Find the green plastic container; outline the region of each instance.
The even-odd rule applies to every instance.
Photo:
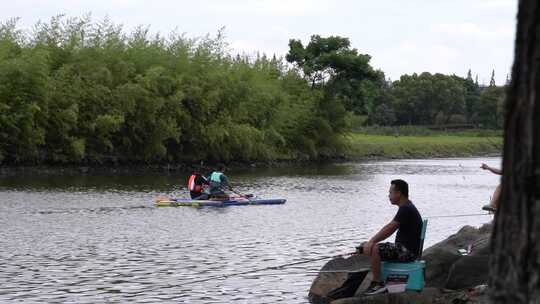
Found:
[[[411,290],[420,291],[424,289],[425,283],[424,277],[425,271],[425,261],[416,261],[408,263],[400,263],[382,262],[381,269],[382,280],[386,281],[388,276],[395,275],[408,275],[406,287],[407,290]]]

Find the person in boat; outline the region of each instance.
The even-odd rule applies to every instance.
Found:
[[[208,193],[205,193],[205,188],[207,188],[209,184],[207,178],[197,171],[194,171],[188,180],[188,188],[190,192],[191,199],[197,200],[201,200],[208,199]]]
[[[490,200],[489,204],[483,206],[482,209],[485,210],[493,212],[499,207],[499,201],[501,193],[501,184],[499,184],[496,188]],[[502,171],[503,170],[492,167],[489,166],[484,163],[481,164],[481,169],[490,171],[491,172],[498,175],[502,175]]]
[[[385,284],[381,279],[381,261],[404,262],[410,262],[416,259],[420,250],[421,240],[422,219],[419,212],[413,203],[409,200],[408,185],[403,179],[392,180],[389,190],[389,199],[392,205],[398,206],[398,211],[392,220],[387,224],[367,242],[358,247],[358,253],[362,253],[370,257],[371,267],[373,278],[372,282],[364,294],[369,295],[382,293],[387,291]],[[380,243],[391,236],[397,229],[395,243],[385,242],[387,243]]]
[[[231,186],[230,186],[228,177],[224,174],[226,170],[226,168],[224,165],[220,164],[215,171],[211,173],[208,177],[209,183],[209,193],[210,197],[217,198],[226,198],[229,196],[223,191],[226,189],[233,191]]]

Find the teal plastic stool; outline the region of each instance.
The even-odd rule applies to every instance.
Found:
[[[407,283],[405,288],[408,290],[422,291],[425,285],[425,261],[420,260],[422,254],[427,225],[427,219],[422,220],[422,227],[420,239],[420,247],[417,260],[409,263],[381,262],[381,274],[382,280],[386,282],[389,276],[398,277],[403,276],[407,276]]]

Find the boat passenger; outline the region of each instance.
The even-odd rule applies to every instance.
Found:
[[[229,184],[228,177],[224,173],[227,168],[223,165],[219,165],[216,171],[212,172],[208,178],[209,182],[209,193],[211,197],[228,197],[224,191],[226,189],[233,191]]]
[[[209,184],[208,180],[202,174],[195,170],[189,178],[188,183],[188,188],[190,192],[191,199],[197,200],[201,200],[208,199],[208,194],[204,192],[204,190]]]

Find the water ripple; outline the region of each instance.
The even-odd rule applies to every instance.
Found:
[[[270,170],[262,172],[233,172],[231,176],[239,191],[265,197],[286,197],[288,201],[286,205],[218,208],[154,208],[152,204],[154,197],[165,194],[186,195],[176,186],[185,176],[142,177],[40,178],[0,178],[0,302],[92,303],[115,302],[149,303],[164,302],[191,303],[306,303],[307,292],[316,272],[327,261],[323,260],[282,268],[276,266],[349,252],[363,240],[368,238],[393,217],[396,208],[388,203],[387,192],[390,179],[403,178],[410,182],[412,199],[424,215],[478,213],[481,205],[487,202],[499,178],[480,170],[477,166],[486,159],[450,159],[442,160],[396,161],[343,164],[326,167]],[[479,225],[489,220],[489,216],[430,220],[425,246],[430,245],[453,233],[463,225]],[[487,159],[496,166],[500,159]]]

